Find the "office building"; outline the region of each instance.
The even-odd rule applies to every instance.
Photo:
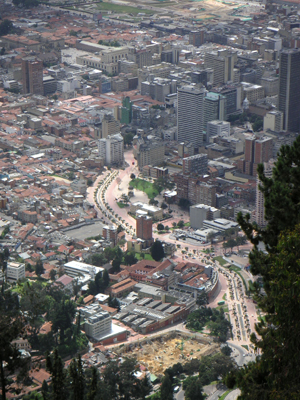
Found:
[[[183,159],[183,173],[186,174],[191,174],[191,173],[199,175],[203,175],[207,174],[208,165],[208,161],[207,154],[200,154],[192,156],[184,158]]]
[[[177,139],[179,142],[190,143],[195,147],[201,147],[203,144],[203,135],[204,113],[204,103],[205,89],[197,89],[193,86],[186,86],[178,89],[177,124]]]
[[[123,138],[121,134],[117,134],[113,135],[110,135],[105,138],[99,140],[98,143],[99,156],[103,158],[105,165],[111,165],[122,166],[124,161],[124,142]]]
[[[22,74],[23,94],[27,94],[32,93],[30,94],[44,95],[43,76],[43,61],[39,60],[34,57],[27,57],[22,59]]]
[[[282,131],[283,131],[283,121],[284,117],[283,112],[279,111],[269,111],[264,117],[263,123],[263,127],[264,131],[270,130],[275,132],[278,133]]]
[[[113,246],[116,246],[118,241],[118,238],[117,227],[113,225],[104,225],[103,227],[102,234],[103,238],[113,243]]]
[[[209,142],[209,138],[213,136],[217,136],[228,137],[230,136],[230,122],[217,120],[213,120],[215,121],[209,121],[207,124],[207,142]]]
[[[210,93],[207,93],[204,99],[204,129],[205,131],[207,127],[207,123],[210,121],[217,120],[221,120],[222,121],[226,119],[226,100],[225,96],[212,92],[208,92]]]
[[[137,216],[136,221],[136,234],[137,238],[142,239],[148,241],[153,241],[152,232],[152,218],[146,215],[140,215],[142,216]]]
[[[260,139],[256,139],[255,135],[250,137],[246,138],[245,143],[245,157],[243,161],[244,165],[239,167],[242,171],[248,175],[256,176],[257,167],[259,163],[267,162],[272,158],[273,143],[272,138],[268,137],[264,137]]]
[[[205,30],[203,29],[199,30],[195,30],[190,32],[189,35],[189,44],[194,45],[192,46],[198,47],[204,44],[205,40]]]
[[[205,55],[205,68],[212,68],[214,72],[213,77],[213,83],[214,85],[227,83],[229,81],[234,81],[234,69],[235,53],[228,52],[228,50],[223,49],[217,51],[207,52]]]
[[[106,138],[110,135],[112,135],[116,134],[120,132],[120,125],[119,121],[116,120],[112,114],[105,114],[99,126],[98,124],[96,129],[95,127],[95,140],[96,138],[103,139],[101,138]]]
[[[24,279],[25,277],[25,263],[9,262],[7,264],[7,268],[6,273],[7,281],[11,282],[15,282],[21,279]]]
[[[300,73],[299,75],[300,67],[300,49],[290,49],[288,50],[283,50],[280,55],[279,80],[279,102],[278,109],[284,113],[283,129],[286,131],[299,132],[300,128]]]
[[[191,228],[195,229],[199,229],[203,228],[203,221],[206,220],[213,220],[220,217],[221,216],[220,212],[217,208],[213,207],[203,204],[196,204],[198,205],[191,206],[190,209],[190,220]]]
[[[264,196],[262,192],[260,191],[259,186],[261,183],[257,176],[256,198],[256,212],[255,216],[256,216],[255,220],[259,227],[263,227],[266,226],[265,213],[264,200]],[[269,178],[273,177],[272,176],[272,171],[274,164],[273,162],[267,162],[269,163],[264,163],[264,175]]]
[[[159,141],[148,141],[144,143],[138,144],[137,148],[137,152],[136,156],[138,164],[139,169],[141,170],[144,166],[149,165],[155,166],[159,165],[164,162],[165,148],[165,144],[161,141],[157,140]]]

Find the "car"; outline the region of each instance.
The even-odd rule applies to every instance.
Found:
[[[243,357],[246,357],[246,354],[243,354]]]
[[[178,386],[177,385],[174,389],[174,393],[177,393],[179,391],[180,387]]]

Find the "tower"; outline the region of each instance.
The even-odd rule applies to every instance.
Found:
[[[195,147],[201,147],[203,144],[203,135],[204,113],[204,103],[205,89],[197,89],[193,86],[186,86],[178,89],[177,122],[177,140],[180,142],[191,143]]]
[[[256,198],[256,222],[260,227],[264,227],[266,224],[265,216],[264,199],[263,193],[259,190],[259,186],[261,183],[257,176]],[[273,160],[269,161],[271,162],[264,163],[264,173],[266,177],[271,178],[272,176],[272,170],[274,166]]]
[[[142,215],[143,216],[138,216],[136,219],[136,234],[137,238],[139,238],[149,242],[150,244],[153,240],[152,233],[152,219],[151,217]]]
[[[34,57],[27,57],[22,59],[22,72],[23,94],[30,93],[40,95],[44,95],[43,80],[43,61],[39,60]]]
[[[300,73],[299,75],[300,67],[300,49],[290,49],[288,50],[283,50],[280,55],[279,87],[279,110],[284,113],[283,129],[294,132],[299,132],[300,128]]]

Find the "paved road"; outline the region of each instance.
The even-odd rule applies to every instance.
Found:
[[[186,391],[182,390],[182,387],[181,387],[178,393],[174,394],[174,398],[177,400],[184,400],[185,398],[184,394],[185,392]]]
[[[215,392],[210,396],[206,399],[209,400],[218,400],[219,398],[220,397],[227,391],[222,389],[220,390],[216,390],[216,392]]]
[[[225,400],[236,400],[241,393],[240,389],[236,389],[232,391],[225,397]]]

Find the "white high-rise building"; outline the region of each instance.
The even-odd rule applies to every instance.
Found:
[[[184,86],[178,90],[177,120],[177,139],[179,142],[190,143],[195,147],[199,147],[203,145],[203,135],[204,113],[204,105],[205,89],[197,89],[193,86]]]
[[[265,213],[264,201],[264,197],[263,193],[259,190],[259,186],[261,182],[257,176],[256,200],[256,222],[260,228],[266,226]],[[264,173],[267,178],[271,178],[272,176],[272,170],[274,166],[274,162],[275,161],[271,160],[268,162],[264,162]]]
[[[107,138],[103,138],[98,141],[98,149],[100,157],[102,157],[105,165],[123,165],[124,159],[124,142],[123,138],[121,134],[111,135],[107,136]]]

